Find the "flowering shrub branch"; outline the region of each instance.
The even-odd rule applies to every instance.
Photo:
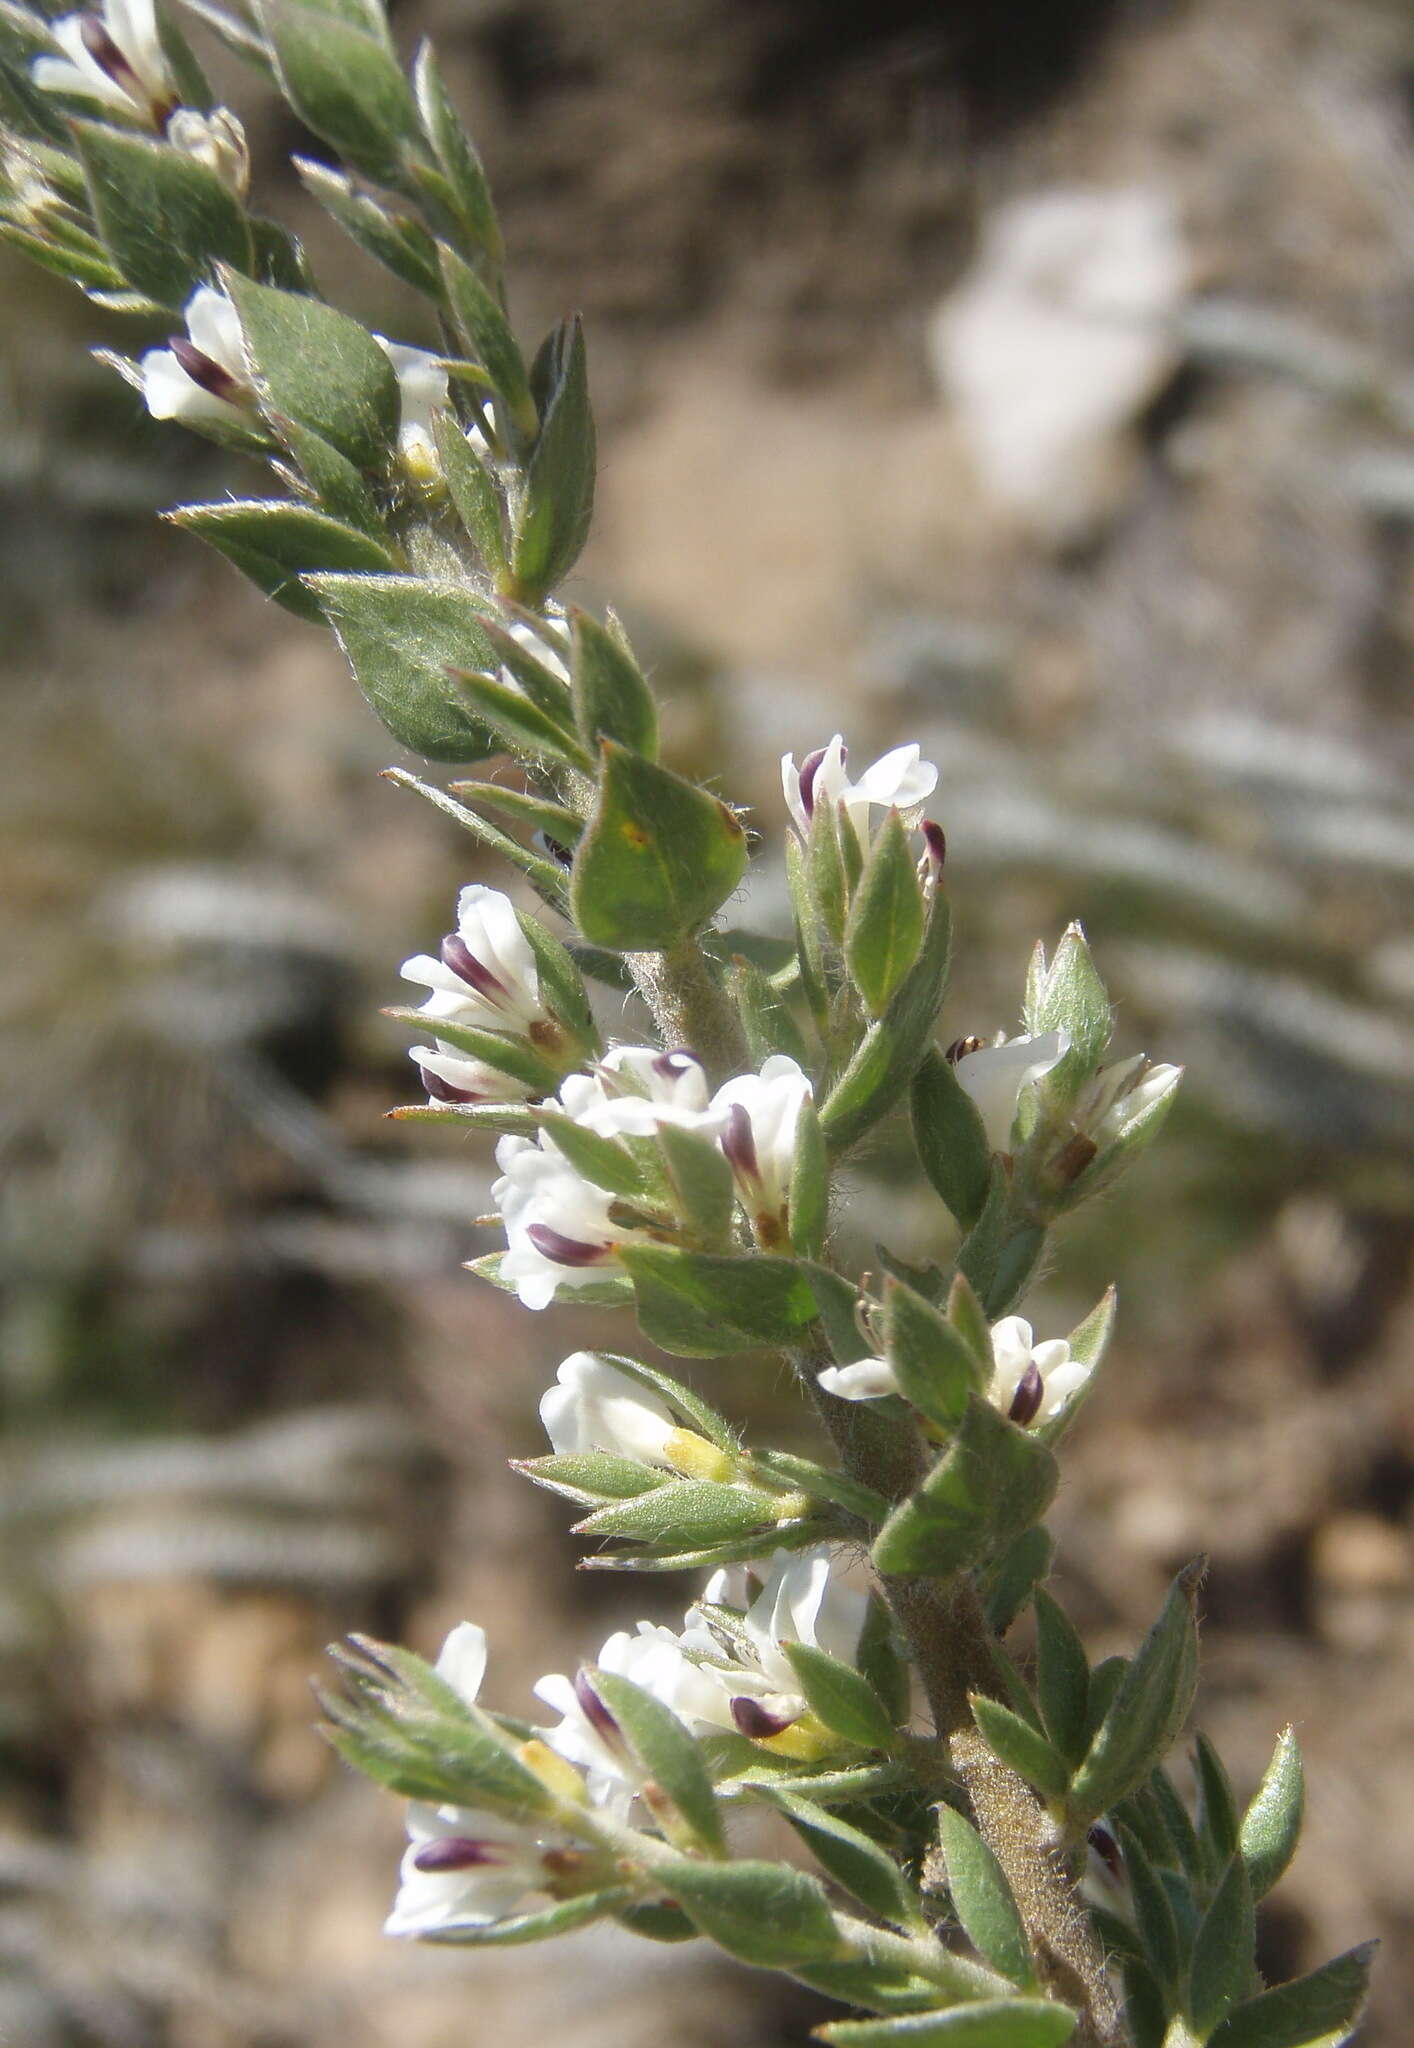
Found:
[[[1356,2026],[1370,1959],[1359,1950],[1290,1985],[1263,1987],[1253,1959],[1253,1910],[1294,1853],[1302,1812],[1301,1761],[1289,1730],[1245,1810],[1201,1737],[1192,1811],[1168,1771],[1196,1689],[1196,1567],[1180,1575],[1144,1643],[1095,1665],[1046,1584],[1059,1445],[1099,1375],[1115,1315],[1112,1292],[1072,1331],[1037,1330],[1019,1311],[1058,1221],[1111,1183],[1159,1132],[1180,1075],[1141,1056],[1110,1059],[1111,1006],[1078,926],[1031,961],[1017,1037],[947,1039],[941,1021],[952,945],[936,767],[907,745],[860,769],[840,736],[781,765],[794,947],[773,973],[734,953],[715,921],[746,871],[747,831],[731,803],[661,762],[656,704],[622,625],[561,597],[592,518],[596,448],[582,331],[566,320],[526,359],[506,316],[503,243],[483,169],[425,45],[406,74],[378,0],[190,0],[189,12],[276,87],[331,156],[295,168],[344,232],[426,302],[433,349],[392,342],[324,301],[296,238],[249,208],[250,165],[239,118],[214,100],[173,13],[129,0],[50,20],[0,3],[0,234],[103,306],[168,332],[135,357],[107,357],[149,410],[263,464],[267,492],[171,513],[288,610],[335,633],[368,706],[400,744],[434,764],[509,760],[520,778],[433,785],[391,769],[521,877],[538,912],[479,882],[461,891],[451,931],[403,965],[421,1101],[398,1113],[495,1133],[503,1245],[476,1268],[527,1308],[632,1304],[645,1339],[672,1360],[768,1349],[789,1359],[823,1429],[818,1459],[746,1442],[729,1419],[658,1364],[583,1350],[564,1360],[540,1407],[548,1448],[519,1468],[572,1505],[595,1568],[708,1574],[678,1628],[643,1622],[534,1688],[544,1725],[482,1706],[486,1638],[464,1622],[433,1664],[354,1638],[325,1702],[331,1738],[348,1761],[412,1803],[390,1934],[469,1946],[535,1940],[610,1918],[653,1940],[697,1936],[826,1991],[854,2013],[820,2030],[836,2044],[1038,2048],[1066,2041],[1136,2048],[1331,2048]],[[908,1124],[952,1257],[912,1270],[880,1248],[877,1277],[848,1271],[831,1238],[836,1168],[886,1117]],[[733,1814],[768,1807],[800,1838],[799,1862],[737,1855]],[[626,988],[644,999],[639,1043],[612,1040]],[[1006,1644],[1029,1608],[1037,1650],[1023,1665]]]

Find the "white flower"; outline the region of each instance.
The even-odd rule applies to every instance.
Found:
[[[981,1116],[990,1148],[996,1153],[1010,1150],[1011,1134],[1022,1092],[1051,1072],[1068,1053],[1071,1041],[1068,1032],[1062,1029],[1036,1036],[1021,1035],[1013,1039],[999,1038],[995,1044],[962,1053],[956,1060],[955,1071],[959,1083],[971,1097]]]
[[[783,1054],[770,1055],[757,1075],[738,1076],[716,1091],[710,1110],[720,1121],[720,1145],[732,1168],[743,1204],[754,1222],[785,1222],[801,1113],[814,1092],[811,1081],[794,1060]]]
[[[686,1128],[714,1127],[714,1105],[709,1103],[705,1071],[695,1056],[687,1052],[620,1046],[609,1051],[590,1074],[568,1076],[560,1091],[560,1101],[567,1115],[599,1135],[609,1137],[652,1137],[660,1126],[668,1122]]]
[[[827,1392],[839,1398],[854,1401],[873,1400],[896,1394],[900,1391],[892,1366],[886,1358],[871,1357],[843,1366],[833,1366],[821,1370],[817,1376],[819,1385]]]
[[[582,1671],[574,1677],[550,1673],[535,1683],[533,1693],[563,1717],[556,1728],[538,1731],[553,1750],[584,1771],[591,1802],[624,1812],[642,1783],[643,1774],[588,1674]],[[671,1710],[689,1727],[715,1724],[711,1715],[719,1696],[718,1687],[684,1653],[680,1639],[664,1625],[640,1621],[635,1633],[617,1632],[603,1646],[594,1662],[600,1669],[629,1679]]]
[[[408,1847],[402,1860],[398,1892],[384,1932],[417,1939],[459,1924],[490,1924],[537,1900],[545,1887],[544,1852],[562,1845],[564,1839],[552,1831],[536,1833],[514,1820],[474,1809],[413,1803],[407,1813]],[[464,1622],[450,1633],[435,1669],[471,1705],[476,1701],[486,1666],[486,1637],[478,1626]]]
[[[193,423],[234,422],[248,399],[250,386],[239,317],[231,300],[217,288],[201,285],[188,301],[184,311],[187,338],[175,337],[166,348],[145,351],[140,362],[144,402],[153,418],[182,420]]]
[[[245,198],[250,178],[250,156],[242,124],[230,110],[222,107],[208,114],[181,107],[167,122],[164,139],[171,146],[203,163],[219,177],[237,198]]]
[[[1100,1070],[1082,1094],[1072,1113],[1076,1124],[1102,1151],[1119,1140],[1129,1129],[1172,1095],[1183,1075],[1182,1067],[1151,1062],[1142,1054]]]
[[[847,751],[841,735],[835,734],[827,745],[808,754],[797,770],[793,754],[784,755],[781,765],[784,796],[792,817],[802,835],[808,834],[816,802],[827,800],[841,805],[864,846],[870,841],[870,810],[876,807],[898,809],[911,824],[938,783],[938,768],[921,758],[921,748],[915,743],[896,748],[872,764],[855,783],[847,775]]]
[[[524,1103],[536,1099],[538,1091],[529,1084],[485,1062],[439,1041],[435,1046],[410,1048],[409,1056],[417,1065],[429,1100],[434,1103],[465,1105],[492,1103]]]
[[[1071,1356],[1069,1343],[1062,1338],[1035,1343],[1032,1326],[1020,1317],[1010,1315],[992,1327],[994,1374],[989,1396],[996,1407],[1022,1426],[1055,1421],[1088,1380],[1091,1368]]]
[[[559,1292],[572,1294],[619,1271],[616,1248],[642,1233],[609,1220],[615,1197],[582,1179],[542,1130],[537,1141],[515,1137],[503,1137],[495,1152],[502,1176],[493,1186],[492,1196],[503,1218],[508,1246],[500,1261],[500,1276],[517,1294],[523,1306],[537,1311],[549,1306]]]
[[[558,1368],[556,1384],[543,1396],[539,1413],[555,1454],[601,1451],[647,1464],[672,1467],[667,1451],[668,1439],[681,1432],[672,1412],[653,1393],[592,1352],[579,1351],[566,1358]]]
[[[401,408],[398,441],[399,452],[405,464],[419,476],[436,476],[439,467],[433,431],[433,415],[448,404],[448,374],[440,358],[432,352],[388,341],[382,334],[374,334],[373,338],[386,353],[398,380]]]
[[[695,1702],[693,1711],[709,1724],[764,1738],[780,1733],[807,1713],[807,1705],[783,1645],[790,1642],[816,1647],[847,1663],[854,1663],[867,1609],[867,1594],[841,1582],[839,1553],[821,1544],[800,1552],[777,1551],[770,1561],[763,1584],[742,1615],[739,1631],[719,1632],[699,1608],[690,1612],[681,1640],[683,1648],[701,1658],[699,1672],[716,1683],[716,1697]],[[730,1596],[741,1594],[740,1580],[720,1573],[707,1585],[706,1605],[736,1605]]]
[[[402,963],[401,977],[432,991],[419,1009],[434,1027],[439,1018],[477,1028],[530,1035],[552,1021],[540,998],[539,974],[534,951],[526,938],[509,897],[487,885],[476,883],[463,887],[458,897],[457,930],[442,940],[439,959],[420,954]]]
[[[35,84],[42,89],[94,100],[130,117],[135,116],[157,129],[177,105],[177,92],[163,52],[152,0],[102,0],[98,11],[77,11],[51,24],[51,33],[64,54],[36,58],[30,71]]]

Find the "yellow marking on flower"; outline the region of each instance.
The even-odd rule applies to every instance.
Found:
[[[759,1747],[773,1754],[804,1762],[814,1763],[838,1753],[842,1746],[839,1738],[830,1732],[813,1713],[808,1712],[776,1736],[752,1738]]]
[[[689,1479],[718,1483],[728,1483],[738,1475],[738,1466],[734,1459],[697,1433],[680,1428],[672,1431],[664,1443],[663,1454],[673,1469]]]
[[[587,1794],[582,1776],[569,1762],[537,1738],[532,1738],[521,1745],[517,1752],[520,1761],[528,1768],[559,1798],[579,1804],[587,1804]]]

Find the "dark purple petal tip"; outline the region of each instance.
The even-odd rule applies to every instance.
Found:
[[[732,1167],[741,1177],[760,1181],[759,1162],[750,1115],[742,1104],[734,1103],[729,1108],[725,1127],[720,1138],[721,1149]]]
[[[573,1239],[547,1225],[533,1222],[527,1226],[526,1235],[530,1242],[543,1256],[557,1264],[570,1267],[585,1267],[598,1263],[607,1256],[612,1247],[607,1244],[596,1245]]]
[[[577,1701],[588,1722],[601,1739],[615,1748],[622,1748],[622,1737],[619,1724],[591,1682],[582,1666],[574,1678],[573,1687]]]
[[[945,863],[947,848],[946,836],[942,827],[932,820],[926,819],[922,821],[921,830],[929,856],[937,872],[941,872]]]
[[[225,367],[199,349],[186,336],[171,336],[168,345],[169,351],[189,379],[215,397],[229,403],[236,403],[243,391],[242,382]]]
[[[738,1731],[750,1739],[763,1740],[778,1736],[791,1726],[795,1717],[781,1716],[770,1712],[756,1699],[750,1696],[736,1696],[730,1700],[730,1712]]]
[[[503,982],[476,958],[459,934],[453,933],[442,938],[440,949],[442,963],[486,1000],[494,1004],[503,1003],[509,994]]]
[[[1009,1419],[1023,1427],[1029,1425],[1039,1411],[1044,1395],[1043,1378],[1034,1360],[1030,1358],[1018,1384],[1008,1411]]]
[[[446,1873],[498,1864],[506,1859],[503,1845],[473,1839],[469,1837],[447,1836],[431,1840],[416,1852],[412,1860],[416,1870],[428,1873]]]

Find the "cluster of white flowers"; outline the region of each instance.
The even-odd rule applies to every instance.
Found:
[[[768,1057],[758,1074],[738,1076],[710,1096],[703,1066],[690,1052],[618,1046],[588,1074],[571,1074],[562,1085],[555,1106],[574,1122],[603,1138],[652,1139],[665,1124],[696,1132],[719,1145],[731,1168],[742,1207],[760,1239],[778,1243],[785,1234],[799,1118],[813,1086],[795,1061],[781,1054]],[[509,1239],[499,1272],[527,1308],[538,1309],[619,1272],[618,1247],[672,1236],[675,1219],[622,1202],[583,1176],[546,1129],[535,1140],[506,1136],[496,1149],[502,1176],[492,1190]]]
[[[993,1373],[988,1396],[1001,1412],[1022,1426],[1050,1423],[1063,1413],[1087,1382],[1092,1367],[1073,1357],[1067,1339],[1035,1340],[1031,1324],[1014,1314],[998,1321],[991,1329]],[[848,1365],[825,1368],[818,1375],[820,1387],[836,1397],[853,1401],[878,1400],[901,1392],[893,1369],[886,1358],[871,1357]]]
[[[678,1631],[648,1621],[610,1636],[593,1659],[594,1667],[627,1678],[676,1714],[694,1737],[736,1732],[790,1754],[820,1755],[829,1741],[811,1720],[784,1645],[802,1643],[853,1663],[867,1611],[867,1594],[843,1581],[841,1554],[821,1546],[716,1573]],[[454,1806],[413,1803],[406,1814],[409,1839],[387,1933],[420,1939],[460,1925],[489,1924],[539,1902],[571,1846],[571,1837],[548,1827]],[[548,1674],[532,1690],[559,1720],[534,1734],[573,1771],[588,1805],[624,1820],[644,1786],[643,1773],[586,1669],[574,1675]],[[435,1668],[469,1704],[476,1701],[487,1662],[484,1631],[465,1622],[450,1634]]]

